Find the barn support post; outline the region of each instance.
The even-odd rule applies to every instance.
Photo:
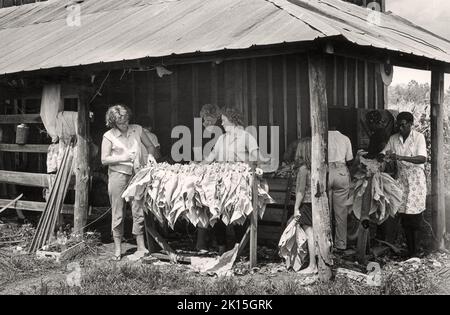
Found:
[[[311,175],[313,227],[316,245],[316,254],[318,257],[318,262],[319,276],[322,281],[326,282],[331,279],[331,267],[333,263],[331,256],[332,235],[331,232],[331,219],[326,187],[327,189],[327,170],[328,166],[327,159],[328,135],[328,110],[326,94],[326,76],[325,59],[322,54],[310,54],[308,57],[310,100],[311,114],[312,152],[311,163]]]
[[[253,176],[252,184],[252,197],[253,211],[250,217],[250,268],[256,267],[257,263],[257,241],[258,219],[258,179],[256,175],[256,164],[252,166],[252,178]]]
[[[446,226],[445,215],[445,174],[444,151],[444,73],[440,71],[432,71],[431,76],[431,152],[431,168],[432,172],[431,177],[432,184],[431,188],[432,206],[432,212],[435,234],[435,249],[444,249],[444,238]]]
[[[77,145],[75,164],[76,185],[75,192],[74,221],[74,230],[78,234],[82,235],[87,221],[88,210],[89,206],[89,178],[90,174],[89,159],[89,142],[88,138],[89,134],[89,111],[88,106],[89,98],[86,90],[82,90],[79,94],[78,108]]]

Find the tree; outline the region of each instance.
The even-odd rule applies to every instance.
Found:
[[[430,93],[430,85],[427,83],[419,83],[415,80],[411,80],[407,85],[402,84],[389,87],[389,104],[397,104],[402,102],[409,103],[420,104],[429,103]]]

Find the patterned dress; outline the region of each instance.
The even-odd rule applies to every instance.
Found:
[[[426,194],[427,196],[426,178],[424,168],[418,167],[414,164],[405,162],[399,162],[398,165],[399,173],[399,177],[398,181],[404,192],[402,200],[402,205],[399,210],[399,213],[412,214],[419,214],[425,210],[426,206]]]
[[[410,214],[420,214],[426,209],[426,195],[427,194],[426,179],[424,168],[424,164],[415,164],[403,161],[398,161],[398,181],[403,191],[403,201],[402,205],[399,209],[399,213]],[[395,134],[390,138],[386,147],[383,151],[392,151],[398,155],[411,157],[418,156],[422,156],[427,157],[426,141],[424,135],[414,130],[412,130],[405,141],[399,133]]]

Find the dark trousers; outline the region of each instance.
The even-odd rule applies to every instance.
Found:
[[[218,221],[214,226],[213,228],[216,239],[218,246],[226,246],[227,244],[227,228],[225,224],[221,221]],[[235,243],[240,243],[248,227],[248,220],[246,220],[246,222],[242,225],[233,225],[234,234],[235,238]]]
[[[416,257],[418,253],[420,240],[419,239],[419,235],[421,228],[423,217],[422,218],[423,213],[417,214],[405,214],[401,213],[400,216],[402,226],[404,230],[408,249],[408,253],[410,257]]]
[[[212,228],[213,233],[217,244],[217,246],[227,246],[227,228],[225,224],[219,219]],[[197,230],[197,242],[196,246],[197,250],[203,250],[201,249],[207,250],[209,247],[210,229],[206,228],[202,228],[198,227]],[[235,244],[241,241],[248,227],[248,221],[242,225],[233,225],[234,234],[235,236]]]

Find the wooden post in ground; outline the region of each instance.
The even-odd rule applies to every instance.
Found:
[[[318,258],[319,277],[324,282],[329,281],[331,277],[331,268],[332,264],[331,251],[332,238],[331,229],[331,219],[329,206],[326,189],[327,187],[327,165],[328,127],[328,111],[326,93],[326,77],[325,60],[322,54],[310,54],[308,58],[311,117],[312,138],[311,175],[312,212],[313,216],[313,228],[316,244],[316,254]]]
[[[253,211],[250,217],[250,268],[256,267],[257,263],[257,239],[258,217],[258,186],[257,177],[255,173],[255,166],[253,166],[252,169],[253,182],[252,187],[252,195]]]
[[[431,131],[432,151],[431,155],[432,181],[431,191],[432,201],[432,211],[435,235],[435,245],[436,249],[444,249],[444,236],[446,227],[445,214],[445,176],[444,149],[444,73],[440,71],[432,71],[431,86]]]
[[[85,224],[86,226],[89,203],[89,177],[90,173],[89,160],[89,144],[88,140],[89,130],[89,113],[88,104],[89,100],[87,92],[88,91],[82,90],[79,95],[78,108],[78,118],[76,151],[76,155],[74,163],[75,167],[76,182],[75,195],[74,218],[74,232],[83,235]]]

